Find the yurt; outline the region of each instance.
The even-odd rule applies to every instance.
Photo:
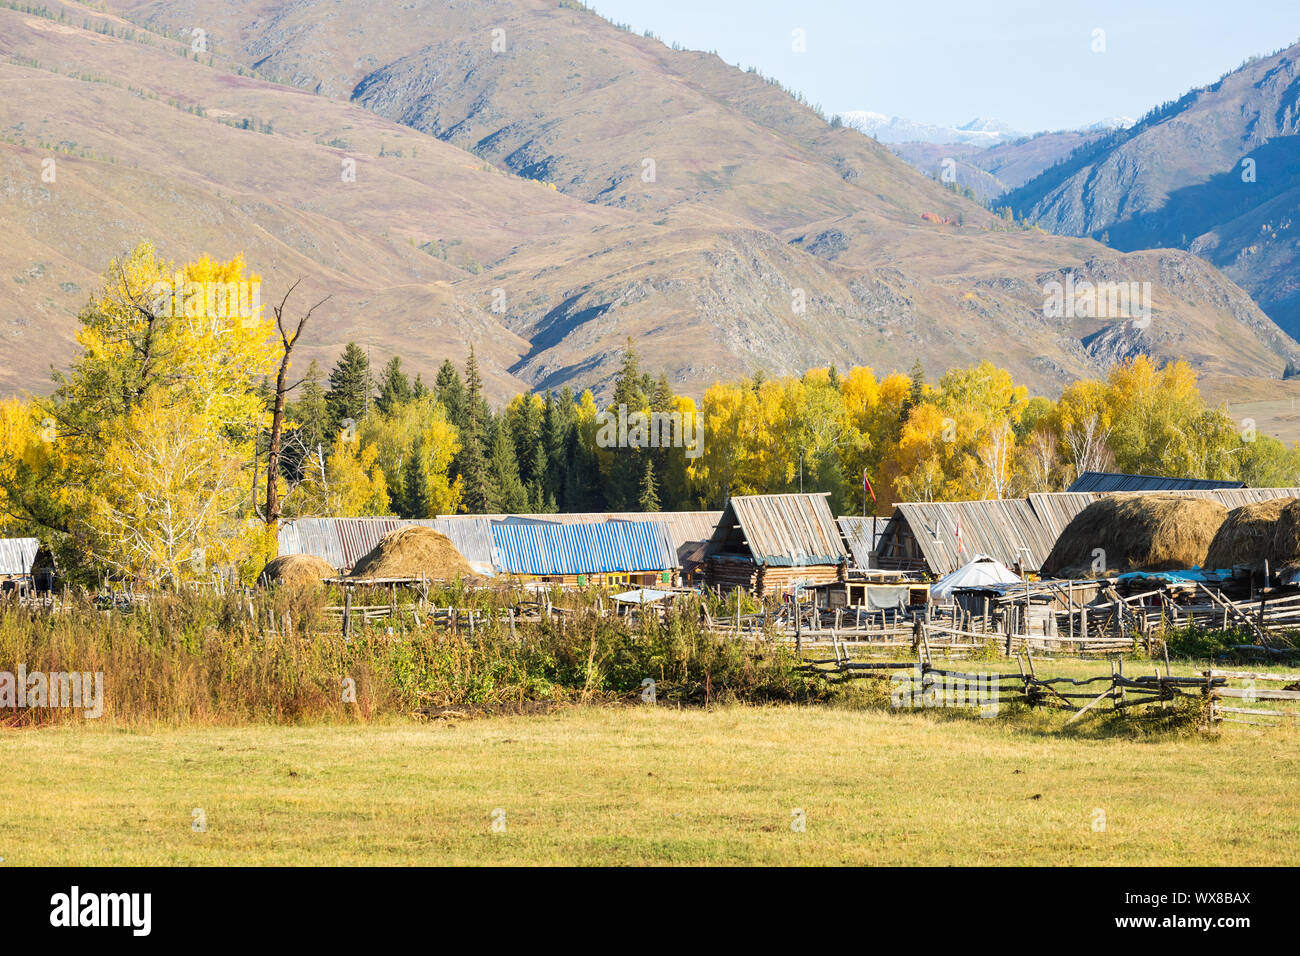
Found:
[[[976,554],[971,561],[935,582],[930,588],[931,602],[946,603],[953,601],[953,593],[959,588],[975,588],[1020,582],[1022,579],[1006,566],[993,557],[983,554]]]

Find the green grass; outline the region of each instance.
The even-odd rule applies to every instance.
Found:
[[[1300,776],[1300,730],[1234,727],[1214,736],[1193,735],[1144,740],[1062,735],[1047,714],[1005,722],[930,714],[903,714],[821,705],[678,709],[643,706],[567,707],[555,713],[451,722],[131,729],[83,723],[7,732],[1,736],[0,853],[5,865],[222,864],[1173,864],[1269,865],[1290,862],[1299,832],[1294,783]],[[505,810],[505,833],[492,833],[492,811]],[[206,813],[207,832],[191,829],[194,807]],[[790,828],[796,807],[806,813],[806,832]],[[1097,809],[1105,812],[1105,831],[1094,830]]]

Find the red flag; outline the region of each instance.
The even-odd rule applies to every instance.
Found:
[[[868,478],[868,473],[866,469],[863,470],[863,486],[866,493],[870,495],[873,504],[877,503],[873,488]]]
[[[959,555],[963,553],[964,547],[962,537],[961,522],[959,517],[956,522],[956,534],[957,551]]]

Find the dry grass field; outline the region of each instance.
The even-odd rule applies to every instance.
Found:
[[[94,723],[5,732],[1,738],[0,853],[5,865],[266,864],[589,864],[1275,865],[1290,862],[1300,827],[1295,811],[1295,781],[1300,778],[1300,730],[1227,726],[1219,735],[1140,739],[1061,734],[1059,716],[1033,715],[1010,721],[824,706],[732,707],[711,710],[608,706],[567,708],[551,714],[416,723],[123,729]],[[201,809],[207,830],[195,830],[195,809]],[[806,830],[791,827],[802,809]]]

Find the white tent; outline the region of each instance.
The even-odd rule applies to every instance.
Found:
[[[959,588],[976,587],[1020,582],[1021,578],[1003,564],[990,556],[977,553],[970,562],[945,576],[931,586],[931,600],[946,601],[951,599],[954,591]]]

